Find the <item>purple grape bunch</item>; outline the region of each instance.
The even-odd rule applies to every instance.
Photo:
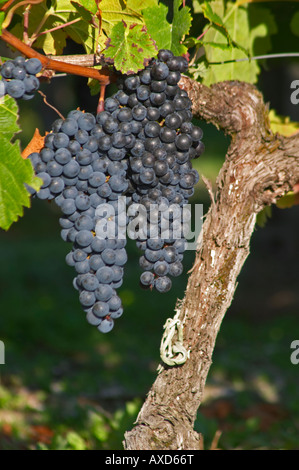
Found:
[[[29,100],[33,98],[35,93],[39,88],[40,84],[39,79],[35,76],[42,70],[42,65],[39,59],[35,58],[25,59],[22,55],[12,60],[8,60],[1,66],[0,71],[1,78],[0,83],[0,97],[6,94],[15,99]]]
[[[136,205],[144,209],[144,229],[133,234],[141,253],[139,261],[141,269],[140,283],[143,288],[155,289],[160,292],[169,292],[172,283],[171,278],[179,276],[183,270],[182,262],[186,244],[181,225],[176,222],[194,191],[199,175],[192,165],[192,161],[203,153],[202,130],[192,123],[191,101],[186,92],[179,87],[180,75],[188,70],[187,60],[182,57],[175,57],[170,50],[160,50],[157,57],[143,70],[136,74],[119,76],[117,92],[105,99],[104,110],[96,115],[78,110],[71,111],[65,119],[58,119],[53,123],[51,132],[45,136],[44,146],[39,153],[33,153],[29,156],[36,174],[44,181],[38,193],[28,187],[32,195],[44,200],[54,200],[61,210],[60,224],[62,239],[73,244],[65,262],[75,269],[74,287],[79,292],[79,300],[89,323],[96,326],[103,334],[112,330],[115,320],[123,314],[122,302],[116,291],[123,283],[125,265],[127,261],[126,242],[126,232],[132,221],[131,209]],[[99,235],[99,227],[107,227],[113,222],[114,232]],[[152,233],[149,221],[154,214],[156,218],[155,233]],[[166,235],[163,227],[166,220],[169,228]]]

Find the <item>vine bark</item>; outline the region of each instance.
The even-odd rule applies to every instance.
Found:
[[[211,123],[230,135],[231,141],[224,164],[217,177],[217,190],[205,219],[199,239],[194,264],[189,277],[184,299],[177,302],[176,311],[184,327],[184,345],[190,356],[184,365],[173,367],[162,365],[163,369],[154,382],[141,409],[134,427],[124,435],[124,448],[128,450],[201,450],[202,438],[193,428],[199,406],[202,400],[206,380],[211,364],[216,338],[224,316],[232,301],[237,284],[237,279],[250,251],[250,240],[255,227],[256,215],[267,205],[273,204],[299,181],[299,134],[288,137],[272,134],[268,119],[268,110],[259,91],[253,85],[235,81],[218,83],[208,88],[184,76],[180,85],[186,89],[193,103],[193,116]]]

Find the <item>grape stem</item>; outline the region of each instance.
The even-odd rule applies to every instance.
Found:
[[[44,103],[52,109],[58,114],[61,119],[65,120],[65,118],[59,111],[59,110],[52,105],[47,101],[47,98],[45,94],[39,90],[38,91],[38,92],[43,98]]]
[[[57,30],[62,29],[66,27],[76,23],[80,21],[81,19],[82,18],[77,18],[67,23],[62,24],[47,30],[33,34],[33,35],[30,39],[30,45],[32,45],[38,37],[44,34],[47,34]]]
[[[102,85],[100,91],[100,95],[97,108],[97,113],[104,111],[104,105],[105,97],[106,85]]]
[[[49,58],[53,58],[54,60],[58,60],[72,64],[77,64],[82,66],[91,67],[98,65],[105,65],[103,57],[97,54],[73,54],[75,55],[70,55],[56,56],[48,55]]]
[[[14,14],[15,10],[22,6],[30,4],[37,4],[42,2],[44,0],[25,0],[18,3],[11,8],[7,14],[7,15],[3,22],[2,27],[5,28],[10,24]],[[5,5],[0,9],[3,11],[5,11],[8,7],[10,5],[5,6]]]
[[[39,59],[42,64],[44,69],[48,69],[60,72],[69,73],[67,74],[77,75],[98,80],[101,85],[107,85],[116,81],[117,76],[115,72],[104,67],[100,70],[94,69],[80,65],[67,63],[61,60],[55,60],[39,53],[29,46],[25,44],[19,39],[9,32],[4,28],[0,37],[8,44],[16,49],[27,57]]]

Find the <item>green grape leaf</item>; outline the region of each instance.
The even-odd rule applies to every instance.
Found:
[[[191,76],[194,80],[198,80],[199,78],[203,79],[206,74],[208,69],[206,62],[205,64],[205,61],[199,61],[201,62],[197,62],[194,66],[189,67],[188,71]]]
[[[87,53],[93,53],[95,49],[98,30],[93,24],[91,20],[92,16],[85,8],[68,0],[60,0],[56,2],[52,2],[49,8],[47,0],[45,0],[38,4],[32,4],[30,11],[30,18],[28,34],[31,39],[36,34],[38,35],[33,44],[34,48],[39,48],[43,50],[45,54],[59,55],[63,53],[63,50],[66,45],[66,40],[68,36],[78,43],[83,45]],[[15,25],[9,30],[18,37],[22,37],[23,33],[23,26],[21,14],[18,9],[14,16]],[[48,31],[59,26],[63,26],[63,28],[48,32]]]
[[[2,24],[4,20],[5,16],[5,12],[0,12],[0,34],[1,36],[2,28]]]
[[[290,191],[283,196],[277,201],[276,206],[281,209],[291,208],[292,207],[296,205],[299,205],[299,189],[297,184],[294,189],[296,190]]]
[[[293,34],[297,36],[299,36],[299,11],[296,11],[291,20],[290,25],[290,29]]]
[[[76,3],[78,3],[86,10],[93,14],[94,15],[98,12],[98,8],[97,3],[95,0],[81,0]],[[76,2],[71,2],[74,3]]]
[[[174,55],[181,55],[187,52],[185,46],[181,42],[189,32],[192,22],[192,18],[190,12],[190,8],[186,6],[180,9],[181,3],[182,5],[182,0],[174,0],[173,8],[174,10],[172,26],[172,45],[171,49]]]
[[[205,18],[209,20],[215,29],[227,39],[228,43],[231,43],[231,39],[227,29],[223,23],[223,22],[218,14],[212,10],[211,4],[206,1],[205,1],[203,5],[202,6],[202,11],[204,15]]]
[[[206,58],[210,65],[207,72],[203,80],[203,84],[210,85],[216,82],[227,80],[238,80],[252,83],[256,83],[260,71],[260,67],[256,60],[246,60],[246,50],[252,58],[255,54],[267,53],[271,47],[270,36],[276,32],[276,24],[273,16],[271,12],[268,8],[260,7],[253,5],[247,5],[237,8],[235,3],[227,2],[225,12],[223,2],[216,1],[211,3],[214,10],[223,21],[231,39],[232,47],[231,49],[216,47],[214,43],[227,44],[227,41],[219,31],[214,28],[210,28],[204,36],[204,45],[206,54]]]
[[[139,0],[127,0],[126,2],[123,0],[102,0],[99,3],[99,10],[101,17],[101,33],[99,37],[100,49],[105,49],[105,43],[112,33],[113,27],[123,20],[129,26],[136,24],[144,25],[144,21],[141,12],[143,3],[146,6],[152,6],[157,4],[157,0],[147,0],[143,1]],[[89,19],[84,14],[83,9],[87,10],[94,15],[97,11],[90,3],[90,0],[73,0],[72,2],[81,15],[88,23],[92,23],[92,14]]]
[[[6,95],[0,102],[0,227],[5,230],[8,230],[12,223],[18,220],[19,217],[23,215],[23,207],[30,207],[30,196],[24,184],[26,184],[38,190],[42,184],[42,180],[34,175],[33,167],[29,160],[24,160],[21,155],[19,141],[11,142],[12,137],[20,130],[17,123],[18,109],[14,100]]]
[[[115,68],[125,74],[135,73],[144,68],[152,57],[157,56],[157,46],[151,37],[147,32],[146,25],[131,24],[130,26],[123,20],[115,25],[113,28],[112,33],[107,43],[107,47],[103,54],[107,59],[114,61]]]
[[[170,49],[176,55],[184,55],[187,51],[187,47],[182,42],[189,31],[191,26],[192,20],[189,7],[180,8],[183,0],[174,0],[173,5],[173,18],[172,23],[169,23],[167,18],[168,14],[168,9],[165,5],[161,3],[156,7],[148,7],[143,10],[143,16],[149,33],[156,43],[159,49]]]
[[[119,23],[120,21],[124,21],[127,25],[136,24],[134,23],[143,25],[144,21],[140,11],[134,9],[134,4],[132,4],[132,8],[128,8],[127,2],[123,0],[102,0],[100,3],[100,7],[102,18],[102,26],[107,36],[110,37],[113,27]]]
[[[203,44],[207,44],[213,47],[217,47],[223,50],[229,49],[233,46],[241,50],[248,56],[249,56],[247,49],[238,43],[232,38],[222,20],[218,14],[213,11],[211,4],[206,1],[205,0],[202,6],[202,10],[204,17],[210,21],[210,27],[217,31],[226,38],[227,42],[227,47],[225,47],[225,44],[211,41],[203,41]]]
[[[142,13],[142,9],[143,10],[149,7],[157,7],[158,5],[158,0],[127,0],[127,9],[136,12]]]
[[[269,112],[269,116],[270,126],[273,133],[278,133],[285,136],[290,136],[298,132],[299,128],[299,122],[292,122],[288,116],[284,116],[278,115],[272,108]]]
[[[171,25],[167,20],[168,8],[164,4],[160,3],[157,7],[148,7],[143,10],[143,17],[145,21],[148,31],[151,36],[155,41],[159,50],[162,49],[171,49],[171,38],[172,40],[171,31]]]
[[[17,132],[21,131],[17,123],[18,115],[18,107],[15,100],[13,98],[9,98],[7,94],[6,96],[0,98],[0,132],[6,139],[10,141]]]
[[[232,48],[232,44],[228,42],[224,43],[199,40],[195,38],[191,37],[188,37],[184,42],[184,44],[188,49],[195,46],[201,47],[202,46],[209,46],[217,48],[219,48],[222,50],[231,50]]]
[[[266,225],[268,221],[272,216],[272,207],[270,206],[266,206],[263,210],[258,213],[256,219],[256,223],[260,228],[264,228]]]

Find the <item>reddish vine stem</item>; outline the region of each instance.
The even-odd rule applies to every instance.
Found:
[[[40,36],[44,34],[47,34],[51,32],[56,31],[60,29],[62,29],[75,23],[76,23],[81,20],[81,18],[77,18],[73,20],[63,24],[57,26],[47,30],[39,32],[39,33],[35,35],[34,40],[34,41]]]
[[[97,108],[97,113],[104,111],[104,105],[105,97],[106,85],[101,85],[100,94],[100,95]]]
[[[103,68],[100,70],[90,68],[79,65],[71,64],[49,58],[31,48],[5,29],[2,29],[2,33],[0,37],[8,44],[16,49],[29,58],[38,58],[42,64],[43,68],[52,70],[81,76],[98,80],[101,85],[107,85],[116,81],[116,74],[107,68]]]
[[[57,108],[50,104],[47,100],[47,98],[45,94],[39,90],[38,91],[38,92],[43,98],[44,103],[52,109],[58,114],[61,119],[65,120],[65,118],[60,112]]]
[[[14,1],[15,0],[8,0],[0,9],[0,11],[6,11],[9,7]]]
[[[25,9],[24,14],[24,22],[23,39],[25,43],[28,43],[29,38],[28,33],[29,26],[29,22],[30,4],[29,7]]]

